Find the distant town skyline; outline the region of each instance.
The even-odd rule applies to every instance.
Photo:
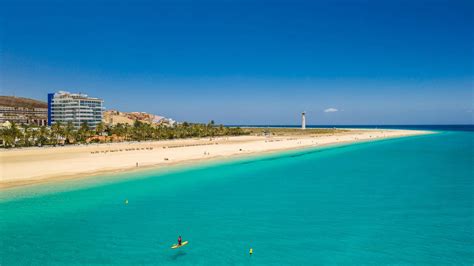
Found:
[[[179,121],[207,122],[211,120],[226,124],[301,124],[301,112],[305,111],[307,124],[339,125],[348,124],[473,124],[474,41],[472,32],[474,5],[472,1],[395,1],[391,2],[337,1],[332,2],[286,1],[273,2],[265,1],[203,1],[198,3],[189,1],[120,1],[112,3],[104,1],[7,1],[0,2],[0,95],[13,95],[47,101],[47,94],[61,90],[84,93],[104,100],[106,108],[128,112],[141,111],[174,118]]]

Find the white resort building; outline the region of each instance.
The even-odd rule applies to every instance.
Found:
[[[79,128],[83,122],[87,122],[88,126],[94,129],[102,120],[104,108],[102,99],[89,97],[85,94],[78,94],[61,91],[54,93],[48,93],[48,125],[50,126],[57,122],[64,124],[66,124],[71,121],[76,128]]]

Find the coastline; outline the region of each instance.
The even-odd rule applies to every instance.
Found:
[[[180,165],[194,165],[204,162],[208,162],[252,156],[292,150],[333,145],[356,143],[393,138],[429,134],[434,132],[417,130],[373,129],[349,129],[348,131],[335,134],[324,135],[266,136],[245,136],[157,141],[98,144],[75,146],[32,148],[4,150],[0,153],[2,178],[0,182],[0,190],[51,182],[110,174],[142,171],[158,168]]]

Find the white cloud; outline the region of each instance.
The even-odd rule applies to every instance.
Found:
[[[323,111],[326,113],[335,112],[340,111],[338,109],[334,108],[328,108]]]

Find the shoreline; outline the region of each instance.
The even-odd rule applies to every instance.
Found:
[[[181,165],[198,165],[204,162],[222,161],[287,151],[331,146],[332,145],[357,143],[435,133],[430,131],[415,130],[377,129],[351,129],[345,132],[340,132],[335,134],[321,135],[255,136],[245,136],[157,141],[113,143],[56,147],[37,147],[8,150],[0,152],[2,164],[2,178],[0,182],[0,191],[7,189],[88,177],[92,178],[107,174],[116,174],[137,172]]]

